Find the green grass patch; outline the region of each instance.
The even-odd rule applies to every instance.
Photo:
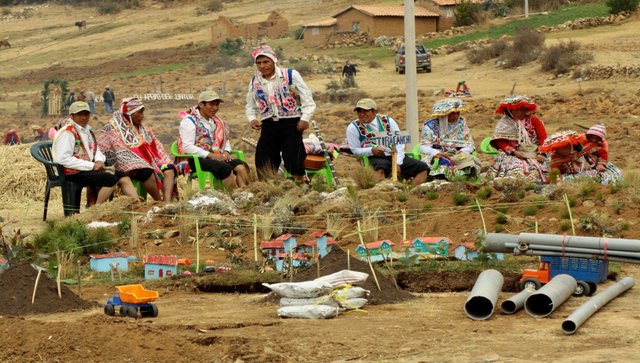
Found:
[[[606,4],[602,3],[598,3],[580,4],[563,7],[546,15],[531,16],[527,19],[521,18],[513,20],[501,25],[495,26],[482,30],[447,38],[430,40],[424,44],[429,48],[436,48],[445,45],[453,45],[469,41],[473,41],[483,39],[497,39],[504,35],[514,35],[517,29],[524,27],[535,28],[543,26],[555,26],[573,20],[580,18],[597,17],[602,17],[610,15]]]

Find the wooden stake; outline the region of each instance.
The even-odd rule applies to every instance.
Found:
[[[320,269],[321,271],[320,262],[320,256],[319,252],[316,256],[315,247],[312,246],[312,258],[316,259],[317,269],[317,276],[319,279],[320,275]]]
[[[538,234],[538,222],[536,219],[535,224],[535,233]]]
[[[350,251],[351,250],[347,249],[347,269],[350,270],[351,270],[350,259]]]
[[[292,282],[293,276],[293,248],[290,248],[289,259],[289,278],[290,282]]]
[[[398,180],[398,174],[397,155],[397,151],[394,146],[392,149],[391,157],[392,167],[392,181],[395,182]]]
[[[481,206],[477,198],[476,197],[475,201],[477,205],[478,209],[480,213],[481,218],[483,226],[484,234],[487,235],[487,229],[485,219],[482,212]]]
[[[131,232],[130,241],[130,247],[131,251],[129,252],[133,252],[133,248],[136,248],[138,244],[139,238],[139,232],[138,223],[137,219],[135,215],[132,215],[131,224],[131,229],[130,234]]]
[[[77,260],[78,270],[78,296],[82,297],[81,296],[81,271],[80,260]]]
[[[381,291],[381,288],[377,278],[377,276],[371,262],[369,251],[364,242],[363,235],[360,223],[360,221],[357,221],[357,230],[361,244],[365,247],[365,249],[367,256],[367,261],[368,263],[376,284],[377,288]]]
[[[61,277],[61,271],[62,267],[61,262],[61,255],[60,251],[56,251],[57,265],[57,274],[56,278],[57,292],[60,300],[62,298],[61,295],[61,287],[60,283]]]
[[[403,244],[404,244],[407,238],[407,234],[406,215],[406,210],[404,209],[402,209],[403,230],[403,241],[402,239]]]
[[[196,219],[196,242],[195,240],[196,246],[196,271],[194,272],[198,273],[199,271],[200,256],[199,245],[199,221],[200,220]]]
[[[253,216],[253,222],[254,246],[254,261],[258,262],[258,247],[257,243],[258,239],[257,234],[257,216],[255,213]]]
[[[33,290],[31,303],[34,304],[35,300],[36,292],[39,281],[42,271],[41,269],[38,269],[37,277],[36,278],[34,288]]]
[[[567,194],[563,194],[563,196],[564,201],[565,201],[569,216],[573,235],[576,235],[574,222],[573,220],[572,213]]]

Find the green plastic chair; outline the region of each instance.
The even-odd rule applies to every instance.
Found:
[[[138,196],[139,196],[145,200],[146,202],[148,194],[144,186],[143,182],[137,181],[139,180],[133,180],[132,178],[132,182],[137,191]]]
[[[193,170],[189,175],[188,180],[191,181],[195,178],[197,178],[199,187],[202,190],[206,189],[206,183],[208,179],[209,185],[218,190],[224,190],[225,188],[221,180],[218,179],[210,172],[202,170],[198,156],[193,154],[180,154],[178,150],[178,143],[176,140],[171,147],[171,152],[175,157],[182,158],[190,158],[194,160],[195,172],[194,174]],[[243,151],[239,150],[232,150],[230,154],[235,155],[238,159],[243,161],[245,160]]]
[[[323,168],[317,169],[305,169],[305,173],[309,179],[313,178],[316,175],[324,175],[327,184],[330,188],[335,185],[335,181],[328,161],[325,161]],[[291,178],[291,174],[285,170],[283,176],[286,178]],[[338,157],[339,154],[335,149],[332,155],[334,160]]]
[[[497,154],[497,150],[490,145],[492,138],[493,137],[489,136],[482,140],[480,147],[481,152],[485,153],[486,154],[493,155]]]

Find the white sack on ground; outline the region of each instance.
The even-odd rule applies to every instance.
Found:
[[[353,284],[365,281],[369,275],[366,273],[348,270],[343,270],[341,271],[314,279],[314,281],[317,281],[329,283],[333,288],[347,284]]]
[[[277,312],[279,317],[296,318],[322,319],[331,318],[336,316],[340,313],[340,308],[323,305],[307,305],[303,306],[284,306],[279,308]]]
[[[303,282],[279,283],[273,284],[263,283],[262,285],[267,287],[281,297],[298,298],[312,298],[326,295],[332,292],[332,287],[329,283],[314,281],[307,281]]]
[[[315,305],[323,305],[337,307],[339,306],[338,302],[334,298],[334,297],[329,295],[325,295],[317,298],[294,298],[284,297],[280,299],[280,306],[292,306]]]
[[[339,300],[339,302],[340,306],[348,310],[357,309],[358,309],[365,305],[368,301],[367,299],[363,298],[352,298],[354,299],[343,300]]]
[[[346,300],[356,298],[364,298],[369,297],[370,291],[360,287],[355,287],[350,287],[337,290],[336,295],[336,299],[341,300]]]

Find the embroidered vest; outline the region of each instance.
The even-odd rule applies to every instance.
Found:
[[[291,88],[292,82],[292,69],[285,69],[284,76],[281,84],[275,86],[278,88],[274,91],[274,95],[267,95],[262,85],[254,75],[252,79],[252,86],[255,93],[256,104],[260,110],[262,120],[278,114],[277,110],[272,110],[270,107],[275,103],[279,110],[280,110],[279,117],[286,118],[298,117],[302,114],[298,106]]]
[[[359,120],[355,120],[353,123],[359,131],[359,138],[361,147],[370,147],[377,145],[371,141],[371,138],[375,137],[374,131],[367,126],[363,125]],[[376,131],[383,132],[381,131],[390,132],[390,127],[387,115],[376,115],[376,119],[378,123],[378,130]]]
[[[90,161],[94,161],[95,155],[95,150],[92,158],[89,152],[85,147],[83,143],[80,135],[73,125],[67,125],[64,129],[71,132],[75,139],[73,151],[73,156],[80,159]],[[64,175],[71,175],[80,172],[79,170],[71,169],[64,167]],[[92,130],[90,130],[91,136],[93,140],[93,144],[96,149],[96,139],[94,134]]]

